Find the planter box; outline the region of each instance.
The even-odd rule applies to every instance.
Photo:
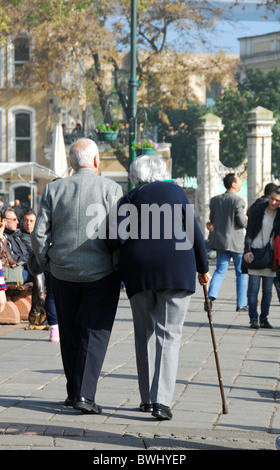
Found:
[[[116,140],[118,136],[118,132],[99,132],[96,134],[99,141],[111,141]]]
[[[137,156],[146,155],[155,155],[157,150],[154,148],[140,148],[142,149],[137,149],[136,152]]]

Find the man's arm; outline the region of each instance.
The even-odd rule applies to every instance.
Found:
[[[242,198],[238,198],[238,201],[236,205],[235,214],[235,219],[237,224],[242,228],[246,228],[247,226],[247,219],[248,219],[245,213],[245,203],[243,199]]]
[[[44,190],[42,196],[40,208],[36,221],[34,230],[31,235],[32,247],[37,261],[44,271],[49,271],[49,263],[48,252],[51,241],[51,209],[49,193],[47,184]]]
[[[216,199],[212,198],[211,197],[209,206],[210,210],[209,217],[209,221],[212,226],[214,226],[215,212],[215,200]]]

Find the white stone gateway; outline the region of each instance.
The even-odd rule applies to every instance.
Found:
[[[209,203],[211,198],[216,195],[221,193],[221,182],[226,174],[232,172],[238,173],[242,180],[248,180],[248,195],[246,199],[248,207],[259,197],[263,194],[263,190],[266,184],[271,182],[271,154],[272,128],[276,121],[273,117],[273,113],[265,108],[258,107],[248,113],[247,122],[248,127],[247,142],[247,157],[238,167],[234,168],[225,167],[220,161],[220,134],[224,128],[221,119],[213,114],[209,113],[201,118],[197,127],[198,134],[197,141],[197,187],[195,195],[195,213],[199,226],[206,239],[208,236],[208,231],[206,228],[206,223],[209,219]]]

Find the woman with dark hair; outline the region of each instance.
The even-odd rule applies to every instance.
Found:
[[[280,233],[280,188],[278,185],[270,195],[268,201],[259,204],[255,206],[249,215],[247,229],[245,238],[244,259],[246,263],[252,262],[254,258],[252,247],[257,249],[264,248],[269,241],[273,247],[275,236]],[[261,269],[251,269],[249,264],[248,272],[249,278],[247,296],[248,294],[248,304],[250,324],[251,328],[258,329],[259,327],[264,328],[273,328],[268,321],[268,317],[272,295],[272,289],[276,273],[269,267]],[[261,280],[262,282],[262,294],[260,318],[258,318],[257,306],[258,302],[258,296]]]

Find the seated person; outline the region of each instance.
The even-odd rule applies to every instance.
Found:
[[[36,220],[36,214],[34,210],[33,209],[29,209],[24,213],[23,220],[20,237],[22,241],[26,247],[29,255],[33,250],[32,247],[31,238],[31,234],[33,231],[35,226]]]
[[[53,294],[50,277],[46,274],[45,275],[39,270],[36,275],[33,272],[33,289],[34,293],[32,295],[32,308],[29,317],[30,324],[34,323],[34,317],[37,315],[38,311],[42,313],[42,308],[45,311],[47,320],[51,330],[50,341],[59,341],[59,335],[57,318]],[[33,254],[31,239],[31,234],[34,229],[36,221],[36,212],[32,209],[28,209],[24,214],[21,232],[20,236],[28,251],[29,255]],[[45,323],[45,317],[41,315],[39,323]],[[46,297],[45,294],[45,286],[46,288]],[[30,267],[31,272],[32,274],[32,269]]]
[[[5,227],[3,238],[7,241],[6,248],[16,264],[22,262],[24,268],[22,274],[24,283],[29,282],[33,282],[32,295],[32,302],[31,309],[29,313],[29,319],[30,323],[39,322],[44,323],[46,316],[44,305],[45,303],[45,291],[43,274],[33,275],[28,271],[27,262],[29,255],[29,251],[32,250],[30,236],[27,230],[24,228],[25,233],[24,234],[27,238],[26,245],[22,239],[23,234],[19,228],[18,230],[18,220],[14,210],[12,208],[8,208],[3,212],[2,217]],[[28,235],[29,237],[30,245],[28,242]],[[35,214],[34,225],[36,218]],[[28,225],[25,225],[27,229]]]
[[[2,264],[2,260],[0,258],[0,312],[1,314],[4,310],[6,305],[6,289],[7,289],[5,280],[3,274]],[[3,221],[0,221],[0,242],[2,238],[4,230],[4,225]]]
[[[22,262],[24,263],[23,276],[24,283],[32,281],[32,277],[27,268],[27,262],[29,254],[27,249],[25,245],[21,239],[21,232],[18,226],[19,223],[15,212],[12,208],[8,208],[2,213],[2,218],[5,225],[4,237],[7,241],[6,247],[9,252],[14,260],[16,264]]]

